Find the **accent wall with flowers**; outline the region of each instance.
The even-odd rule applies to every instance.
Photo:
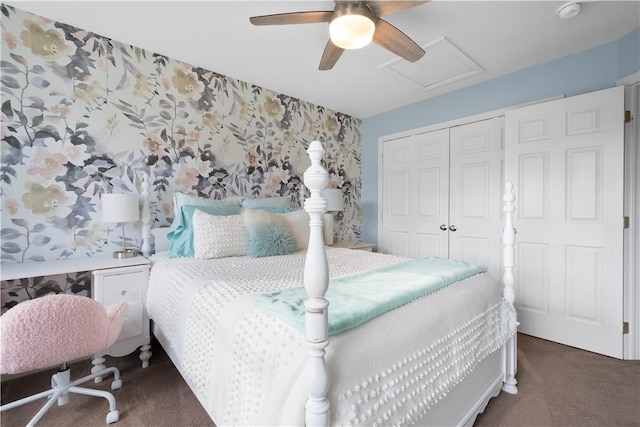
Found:
[[[186,63],[2,4],[1,112],[2,116],[1,181],[1,263],[20,263],[108,255],[121,245],[116,225],[100,222],[100,194],[114,192],[139,194],[143,174],[150,173],[153,228],[172,223],[172,193],[178,191],[218,199],[233,195],[254,198],[289,195],[300,205],[304,196],[302,174],[310,163],[305,151],[312,140],[320,140],[325,147],[325,163],[330,175],[329,187],[343,188],[346,209],[336,216],[338,239],[359,239],[361,222],[361,149],[360,120],[331,110]],[[90,281],[85,274],[2,282],[3,311],[22,300],[53,292],[89,293]],[[128,224],[127,233],[133,246],[140,246],[140,224]]]

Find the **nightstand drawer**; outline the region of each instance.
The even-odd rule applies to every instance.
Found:
[[[143,333],[144,319],[144,311],[143,288],[146,279],[146,275],[144,270],[121,273],[113,273],[105,274],[103,279],[105,284],[102,290],[102,294],[101,303],[106,307],[119,302],[124,302],[128,304],[128,309],[121,333],[118,340],[140,335]]]

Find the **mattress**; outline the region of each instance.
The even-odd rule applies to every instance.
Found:
[[[182,372],[217,425],[303,425],[308,384],[304,369],[308,350],[302,333],[256,307],[253,301],[262,293],[303,285],[304,251],[289,255],[260,258],[236,257],[213,260],[169,258],[163,253],[153,256],[147,300],[148,313],[168,341],[182,368]],[[501,286],[487,274],[480,274],[368,321],[362,326],[331,336],[326,358],[329,367],[330,383],[331,425],[408,425],[418,419],[467,376],[489,354],[496,350],[516,332],[515,310],[502,296]],[[327,256],[331,278],[394,264],[407,259],[402,257],[338,248],[327,248]]]

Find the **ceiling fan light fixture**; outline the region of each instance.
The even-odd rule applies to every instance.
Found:
[[[343,8],[336,8],[330,22],[329,27],[330,37],[333,44],[343,49],[356,49],[361,48],[369,44],[372,40],[375,30],[375,17],[368,7],[360,5],[344,4]]]

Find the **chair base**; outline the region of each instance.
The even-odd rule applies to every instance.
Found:
[[[97,377],[102,377],[111,372],[114,374],[114,380],[111,385],[111,389],[115,390],[122,387],[119,370],[112,367],[106,368],[74,381],[70,381],[70,369],[64,363],[58,372],[51,377],[51,389],[42,392],[4,405],[0,406],[0,412],[14,408],[37,400],[45,397],[49,398],[47,402],[32,419],[27,425],[29,427],[34,426],[54,404],[57,400],[59,406],[65,405],[69,399],[68,393],[73,393],[106,398],[109,404],[109,412],[106,417],[106,424],[116,423],[119,419],[119,413],[116,408],[116,404],[114,396],[109,392],[87,388],[77,387],[77,385],[92,380]]]

